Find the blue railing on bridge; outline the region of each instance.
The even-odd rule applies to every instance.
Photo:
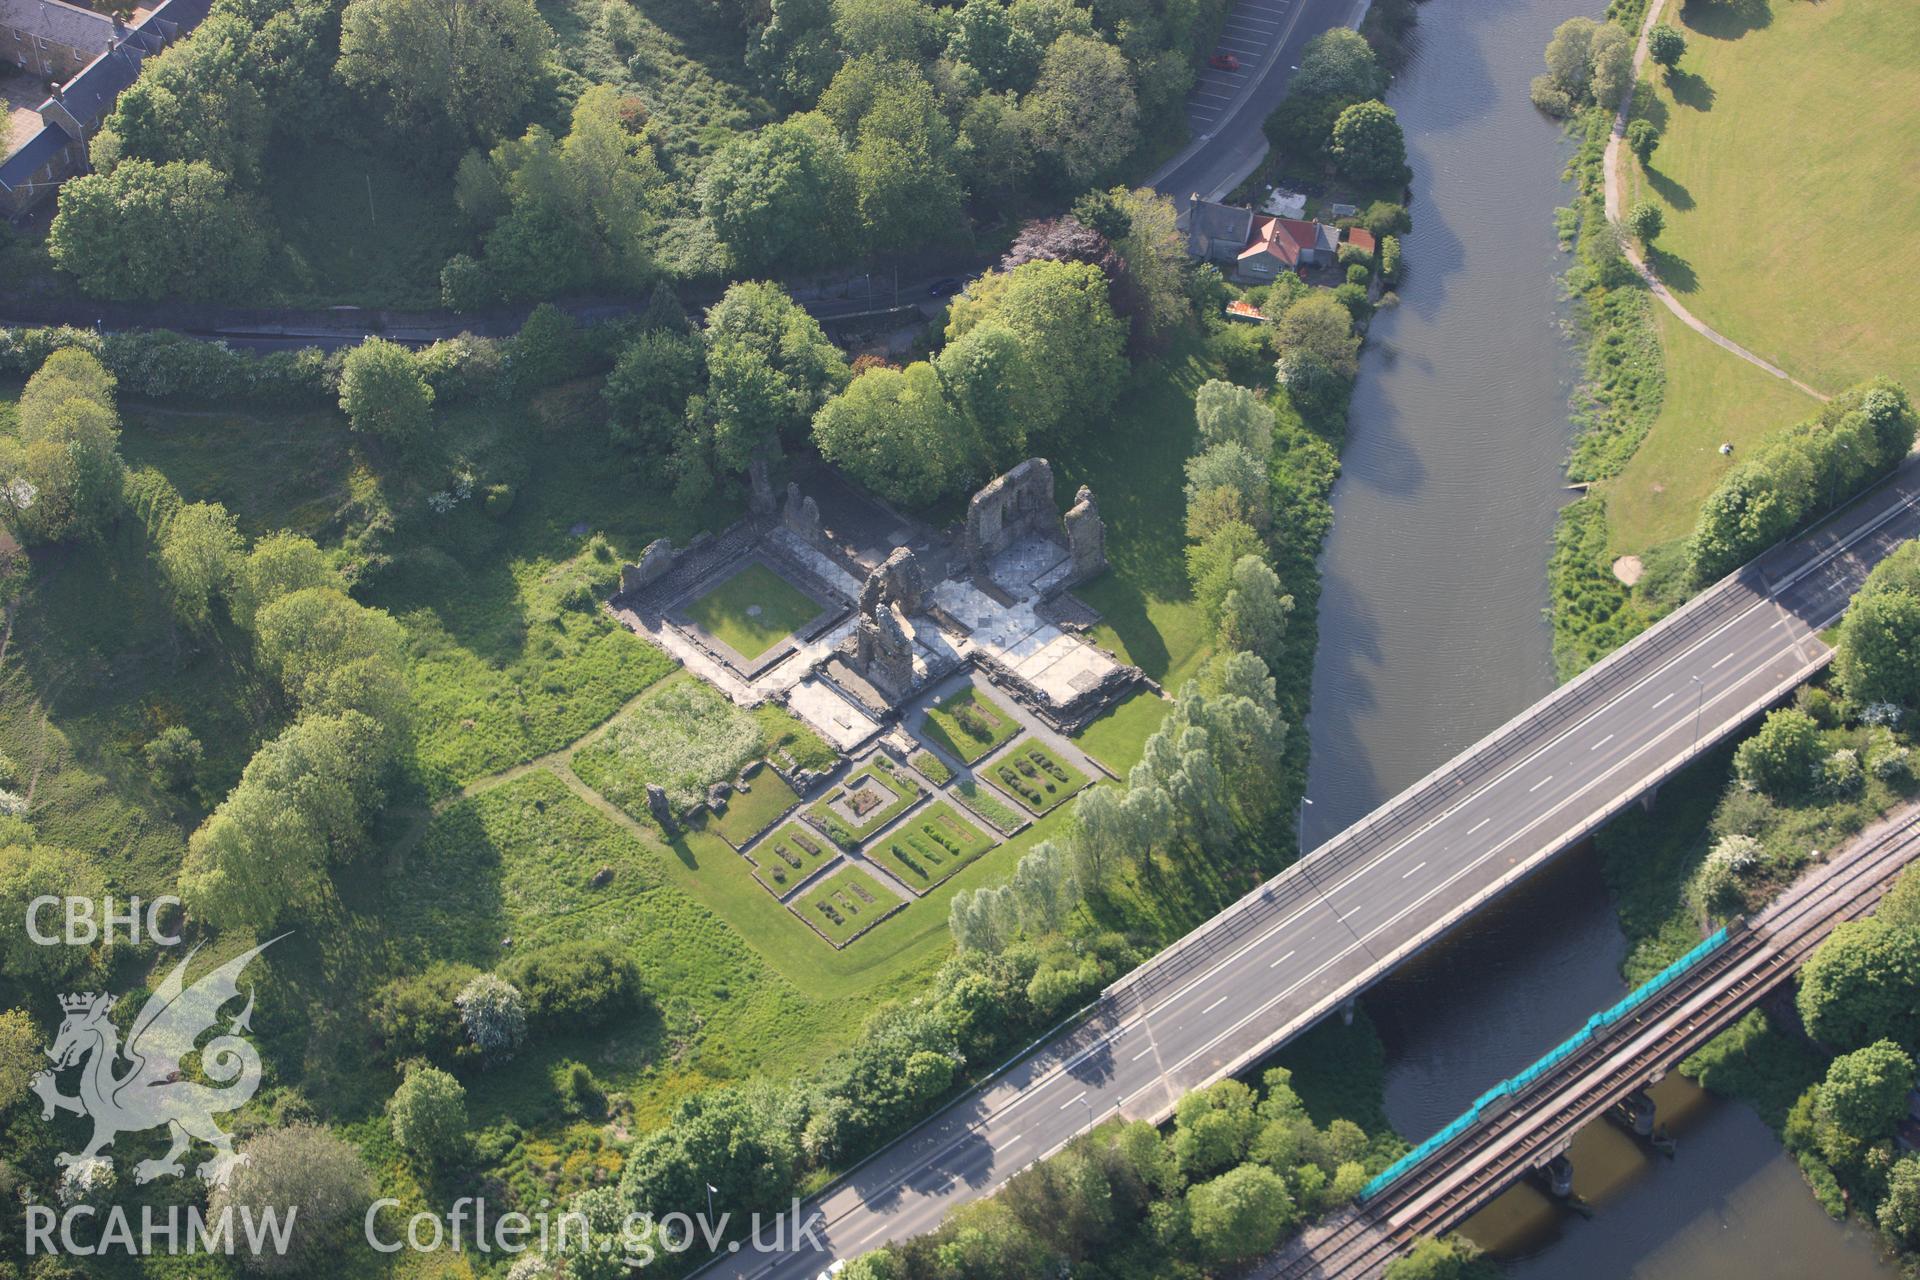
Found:
[[[1523,1071],[1499,1083],[1478,1098],[1464,1114],[1389,1166],[1362,1189],[1357,1199],[1365,1202],[1476,1124],[1490,1107],[1527,1089],[1555,1067],[1595,1040],[1600,1033],[1667,987],[1725,942],[1730,933],[1724,926],[1609,1009],[1594,1015],[1581,1029]]]

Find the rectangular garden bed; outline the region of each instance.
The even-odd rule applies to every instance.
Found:
[[[832,842],[803,823],[789,822],[752,848],[747,856],[755,868],[755,878],[778,897],[783,896],[838,853]]]
[[[902,905],[902,900],[863,870],[850,867],[833,874],[790,904],[790,909],[835,945],[843,946],[876,924]]]
[[[1012,714],[969,684],[943,699],[938,705],[929,704],[925,710],[922,731],[925,738],[965,764],[972,764],[1017,735],[1022,727]]]
[[[996,845],[996,841],[967,820],[946,802],[935,802],[895,827],[888,835],[874,843],[867,855],[896,875],[909,889],[924,893]]]
[[[877,755],[865,765],[853,770],[846,780],[806,810],[809,820],[843,848],[853,849],[918,799],[921,793],[920,785],[884,755]]]
[[[1035,816],[1045,815],[1089,784],[1088,776],[1065,762],[1035,738],[1026,738],[1015,744],[982,771],[987,781],[1013,798]]]
[[[953,771],[940,757],[931,751],[923,749],[914,753],[909,760],[909,764],[936,785],[943,785],[953,777]]]
[[[800,797],[777,772],[763,764],[754,770],[748,780],[752,790],[744,792],[736,791],[729,797],[725,812],[709,820],[709,828],[736,849],[742,848],[777,822],[782,816],[799,803]]]
[[[969,778],[962,778],[954,783],[950,790],[951,795],[965,807],[1004,835],[1011,835],[1025,825],[1028,819],[1010,804],[994,789]]]

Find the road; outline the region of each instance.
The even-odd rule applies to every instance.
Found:
[[[1359,23],[1367,0],[1240,0],[1227,18],[1217,51],[1232,54],[1243,66],[1237,73],[1203,66],[1187,110],[1192,139],[1182,151],[1148,179],[1147,185],[1179,202],[1196,193],[1211,200],[1222,197],[1253,171],[1266,151],[1263,122],[1285,95],[1292,72],[1308,39],[1331,28]]]
[[[1890,548],[1920,532],[1920,460],[1910,457],[1895,475],[1809,535],[1763,556],[1326,844],[1110,989],[1088,1020],[1035,1049],[849,1174],[815,1202],[832,1256],[847,1257],[933,1228],[950,1208],[984,1194],[1093,1125],[1115,1116],[1162,1121],[1182,1093],[1253,1064],[1363,990],[1506,887],[1585,835],[1820,669],[1831,655],[1817,634],[1837,618],[1866,573]],[[810,1280],[828,1261],[820,1252],[773,1254],[747,1251],[720,1259],[703,1275]]]

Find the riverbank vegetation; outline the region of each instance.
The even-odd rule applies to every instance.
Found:
[[[1692,550],[1697,516],[1757,449],[1819,407],[1809,396],[1694,332],[1651,297],[1604,218],[1604,150],[1624,82],[1613,74],[1621,37],[1576,19],[1557,32],[1535,95],[1548,109],[1571,114],[1580,145],[1569,170],[1579,189],[1579,202],[1562,216],[1562,234],[1576,257],[1566,279],[1587,351],[1585,377],[1573,403],[1579,435],[1569,462],[1570,477],[1589,486],[1587,497],[1564,512],[1551,565],[1556,662],[1563,677],[1576,673],[1686,598],[1703,562]],[[1859,382],[1870,373],[1901,375],[1908,363],[1890,354],[1877,372],[1857,357],[1813,367],[1788,358],[1804,325],[1743,327],[1738,318],[1759,307],[1775,316],[1782,299],[1758,300],[1783,274],[1805,279],[1800,266],[1783,273],[1779,256],[1793,254],[1791,235],[1753,201],[1801,178],[1798,161],[1754,144],[1749,118],[1732,114],[1694,69],[1697,62],[1730,68],[1767,6],[1695,5],[1680,9],[1681,27],[1659,26],[1661,53],[1633,87],[1627,145],[1620,159],[1623,209],[1642,213],[1653,230],[1644,251],[1674,296],[1727,333],[1817,384]],[[1674,245],[1675,220],[1690,213],[1695,237],[1724,248],[1726,268],[1706,283]],[[1671,135],[1693,132],[1727,141],[1733,131],[1743,137],[1745,162],[1735,166],[1698,140],[1675,154]],[[1707,217],[1691,191],[1695,167],[1708,189],[1741,192]],[[1827,303],[1825,333],[1850,331],[1849,309],[1872,300]],[[1875,200],[1870,183],[1833,178],[1850,193],[1838,206],[1844,212]],[[1856,112],[1846,126],[1873,135],[1856,140],[1871,155],[1884,133]],[[1795,62],[1795,92],[1818,93],[1823,78]],[[1609,10],[1622,35],[1646,12],[1641,4]],[[1761,85],[1786,73],[1758,71],[1742,95],[1768,97]],[[1856,221],[1863,234],[1880,220],[1862,208]],[[1898,272],[1881,274],[1874,287],[1898,287]],[[1827,500],[1810,497],[1801,510],[1823,510]]]

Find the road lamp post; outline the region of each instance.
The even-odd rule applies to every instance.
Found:
[[[1303,797],[1298,813],[1297,850],[1299,855],[1304,856],[1306,849],[1304,838],[1304,822],[1307,808],[1311,807],[1314,802],[1309,798]]]

